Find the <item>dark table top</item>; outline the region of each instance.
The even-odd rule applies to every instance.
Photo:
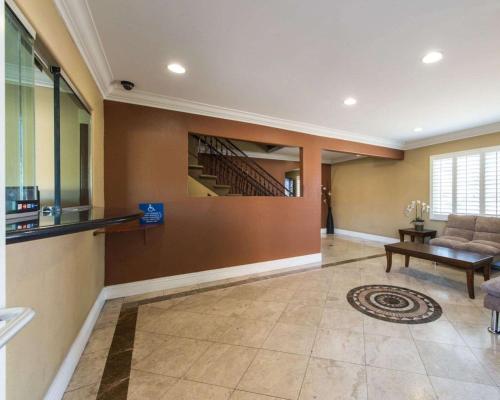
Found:
[[[82,210],[78,211],[72,210],[63,212],[58,215],[44,215],[40,213],[36,216],[29,219],[18,220],[14,221],[10,220],[6,222],[6,243],[9,244],[39,239],[101,228],[107,226],[131,221],[139,219],[143,214],[140,210],[132,210],[109,208],[94,207],[87,210]]]
[[[458,250],[445,247],[413,242],[399,242],[397,243],[385,245],[386,250],[401,254],[404,254],[417,257],[422,256],[429,256],[443,260],[451,260],[466,263],[473,263],[484,262],[489,259],[493,260],[493,256],[489,255],[471,252],[470,251]]]
[[[438,231],[430,229],[416,230],[415,228],[409,227],[407,228],[398,229],[400,230],[398,231],[402,233],[413,234],[430,234],[435,233]]]

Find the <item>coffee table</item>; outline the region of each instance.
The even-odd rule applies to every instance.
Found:
[[[400,243],[389,244],[385,245],[387,264],[386,273],[390,272],[392,265],[392,253],[405,255],[405,267],[409,266],[410,257],[418,258],[433,261],[460,268],[465,269],[467,280],[468,293],[470,298],[474,300],[474,271],[483,267],[483,275],[486,282],[490,277],[491,264],[493,260],[493,256],[466,251],[453,249],[421,243],[409,242],[398,242]]]

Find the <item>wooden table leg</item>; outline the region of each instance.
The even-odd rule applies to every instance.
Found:
[[[466,271],[467,281],[467,285],[468,293],[470,298],[473,299],[475,298],[474,291],[474,270],[472,269],[467,269]]]
[[[410,257],[409,255],[405,255],[405,267],[409,267],[409,263]]]
[[[411,242],[415,242],[415,236],[411,235]]]
[[[488,281],[490,279],[491,267],[491,263],[488,263],[484,266],[483,271],[484,281]]]
[[[386,251],[387,265],[386,271],[387,273],[390,272],[392,265],[392,252]]]
[[[399,233],[400,242],[404,242],[404,233],[400,232]]]

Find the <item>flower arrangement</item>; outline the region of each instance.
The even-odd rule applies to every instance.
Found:
[[[334,234],[334,224],[332,211],[331,204],[332,195],[331,191],[329,191],[327,187],[323,185],[321,185],[321,189],[322,201],[326,204],[328,208],[327,212],[326,229],[326,233],[329,234]]]
[[[404,212],[407,217],[412,219],[410,222],[414,224],[416,230],[422,230],[425,220],[425,218],[429,216],[430,210],[430,205],[426,204],[426,203],[419,200],[412,200],[407,206]]]

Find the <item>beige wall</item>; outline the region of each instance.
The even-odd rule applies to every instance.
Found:
[[[91,232],[80,233],[7,246],[7,306],[29,306],[35,308],[36,316],[26,329],[7,346],[7,399],[12,400],[39,399],[43,397],[103,285],[104,273],[104,239],[100,236],[94,237]],[[104,205],[103,164],[103,103],[102,98],[84,62],[51,0],[17,0],[17,4],[37,31],[38,36],[48,47],[91,108],[92,112],[92,195],[93,205],[100,206]]]
[[[7,306],[28,306],[33,308],[36,313],[34,320],[7,346],[7,399],[12,400],[42,399],[49,387],[103,285],[103,272],[104,246],[96,240],[91,231],[34,241],[7,246]]]
[[[433,155],[499,145],[500,141],[500,132],[491,134],[429,146],[405,152],[405,160],[397,161],[368,158],[334,165],[332,169],[333,207],[336,228],[392,237],[398,237],[397,229],[402,227],[409,226],[409,221],[402,212],[410,200],[418,199],[429,202],[429,180],[430,156]],[[425,226],[442,230],[444,223],[439,221],[427,221]]]

